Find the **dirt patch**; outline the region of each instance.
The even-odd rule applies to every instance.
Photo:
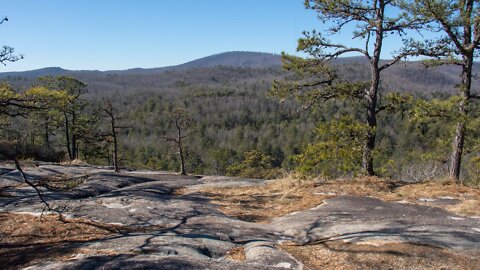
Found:
[[[307,183],[294,179],[282,179],[269,182],[263,186],[232,187],[212,188],[206,188],[199,191],[210,197],[213,203],[217,205],[221,211],[228,215],[235,217],[242,220],[253,222],[268,222],[271,218],[285,215],[289,213],[311,208],[321,204],[324,199],[332,196],[324,195],[325,196],[317,195],[311,192],[314,187],[314,183]]]
[[[284,245],[279,247],[291,254],[305,265],[305,269],[410,269],[479,269],[480,261],[480,257],[478,256],[457,253],[453,251],[430,246],[408,243],[393,243],[365,244],[347,243],[340,241],[336,241],[313,245],[304,246]]]
[[[13,269],[20,268],[48,257],[49,259],[69,257],[73,253],[77,253],[75,243],[81,243],[99,239],[104,239],[113,236],[117,228],[79,219],[73,219],[65,221],[61,221],[57,215],[48,215],[40,217],[26,214],[0,213],[0,265],[9,266]]]

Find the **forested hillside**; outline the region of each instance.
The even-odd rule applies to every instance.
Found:
[[[274,177],[282,173],[280,169],[291,170],[299,165],[299,155],[309,143],[330,138],[323,136],[319,129],[335,130],[329,123],[331,119],[337,119],[343,115],[355,115],[361,118],[362,107],[342,102],[331,102],[319,105],[309,110],[302,110],[293,100],[281,104],[278,98],[268,95],[273,81],[293,76],[280,68],[280,55],[257,53],[233,52],[208,57],[179,66],[154,69],[136,69],[121,71],[69,71],[57,68],[50,68],[28,72],[0,74],[1,77],[21,92],[34,85],[44,85],[37,77],[66,75],[73,77],[86,84],[85,91],[80,94],[83,104],[79,109],[84,117],[83,125],[89,128],[89,132],[80,132],[84,127],[77,127],[79,158],[93,163],[112,163],[108,121],[103,112],[105,100],[111,101],[115,108],[118,119],[120,165],[128,167],[177,170],[179,163],[176,146],[164,138],[177,130],[167,116],[176,107],[185,108],[192,122],[185,130],[184,148],[188,172],[207,174],[227,174],[254,177]],[[378,120],[384,128],[378,131],[375,161],[381,175],[406,180],[416,180],[445,174],[449,145],[448,135],[451,131],[439,120],[426,122],[412,120],[406,111],[384,111]],[[385,75],[380,86],[389,92],[409,93],[416,97],[445,99],[453,92],[458,80],[458,70],[450,67],[427,69],[419,62],[405,62],[393,67]],[[22,118],[2,130],[3,136],[23,142],[25,154],[52,160],[67,159],[65,128],[58,117],[47,132],[41,123]],[[342,78],[351,81],[361,81],[369,77],[369,70],[360,58],[339,58],[335,63],[335,67]],[[358,168],[358,159],[343,166],[338,166],[339,159],[333,158],[316,169],[329,176],[353,175]]]

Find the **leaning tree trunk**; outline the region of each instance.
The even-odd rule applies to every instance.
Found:
[[[464,57],[464,64],[462,70],[462,81],[460,86],[461,94],[462,99],[461,100],[458,107],[459,113],[460,118],[456,128],[455,137],[453,141],[453,145],[451,160],[450,172],[450,176],[454,178],[456,182],[461,184],[460,177],[461,165],[463,153],[464,144],[466,133],[466,125],[465,120],[468,114],[468,103],[469,101],[472,78],[473,54],[470,58],[469,56]]]

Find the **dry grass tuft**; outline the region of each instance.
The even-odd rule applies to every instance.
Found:
[[[2,236],[1,244],[36,243],[34,244],[45,243],[51,243],[63,241],[86,241],[111,235],[112,231],[94,222],[80,219],[71,219],[67,221],[63,221],[59,219],[58,215],[53,215],[35,216],[26,214],[6,213],[4,212],[0,214],[0,225]]]
[[[173,189],[171,194],[177,196],[179,196],[187,194],[189,190],[187,187],[183,187],[181,188],[177,188]]]
[[[416,204],[425,204],[437,207],[441,207],[456,214],[472,216],[473,215],[480,215],[480,189],[459,185],[454,182],[447,179],[442,181],[432,181],[420,183],[414,183],[408,184],[388,181],[377,177],[363,177],[347,181],[349,180],[335,180],[327,181],[319,185],[315,188],[315,192],[333,192],[338,195],[347,194],[376,197],[383,200],[390,201],[404,201]],[[425,198],[431,198],[435,199],[442,198],[450,198],[459,200],[460,202],[454,205],[438,205],[426,203],[418,200]]]
[[[80,159],[75,159],[71,161],[70,160],[66,160],[60,163],[63,165],[87,165],[89,164],[84,161]]]
[[[241,247],[237,247],[233,248],[227,252],[226,259],[234,261],[241,262],[245,261],[246,259],[245,251],[243,246],[239,246]]]
[[[266,185],[262,186],[207,188],[200,190],[212,199],[213,203],[219,206],[221,211],[231,216],[247,221],[264,223],[272,218],[311,208],[321,204],[324,199],[345,194],[364,196],[370,196],[389,201],[404,201],[417,204],[426,204],[437,207],[441,207],[456,214],[472,216],[480,215],[480,190],[470,187],[462,186],[450,181],[437,181],[409,184],[385,180],[377,177],[364,177],[353,179],[327,180],[300,180],[293,177],[289,177],[281,179],[268,181]],[[443,198],[445,197],[456,199],[461,202],[454,205],[438,205],[420,201],[423,198]],[[183,194],[186,190],[177,190],[175,194]]]
[[[44,177],[37,183],[39,184],[36,185],[45,187],[50,190],[61,191],[67,191],[72,189],[80,185],[85,182],[88,177],[88,175],[77,176],[65,175],[53,175],[51,176]]]
[[[470,199],[462,201],[460,203],[453,205],[446,206],[446,209],[450,211],[461,215],[470,216],[479,216],[480,214],[480,199],[478,198],[476,199]]]
[[[38,216],[27,214],[4,212],[0,212],[0,265],[5,267],[1,269],[22,269],[27,266],[44,260],[48,258],[51,260],[67,260],[74,259],[79,255],[107,255],[130,254],[123,252],[119,253],[114,250],[96,250],[81,248],[79,244],[92,241],[99,241],[115,237],[121,234],[137,232],[146,232],[157,231],[164,228],[163,226],[158,226],[134,228],[126,226],[107,224],[80,218],[67,219],[61,218],[57,215],[51,215]]]
[[[289,213],[314,207],[322,203],[322,200],[330,196],[322,196],[313,194],[311,190],[315,187],[315,183],[311,182],[306,182],[292,178],[284,178],[284,179],[269,181],[266,185],[262,186],[233,187],[211,188],[206,188],[199,191],[206,194],[212,199],[213,204],[218,205],[221,211],[229,215],[246,221],[259,222],[266,222],[271,218],[284,215]]]
[[[362,178],[349,179],[329,180],[321,182],[315,187],[315,192],[332,192],[338,195],[344,194],[361,195],[367,196],[365,195],[373,196],[373,194],[384,193],[389,193],[393,192],[396,187],[396,183],[389,181],[376,177],[360,177]]]
[[[305,269],[410,269],[477,269],[480,264],[480,257],[474,255],[462,254],[436,247],[429,246],[410,243],[384,243],[380,245],[375,245],[348,243],[340,241],[333,241],[315,245],[304,246],[284,245],[279,247],[291,254],[305,265]]]
[[[395,190],[395,192],[405,199],[415,199],[429,197],[427,198],[450,197],[459,198],[459,199],[471,197],[476,197],[480,196],[480,190],[473,188],[459,185],[455,183],[449,182],[442,182],[432,181],[423,183],[411,184],[402,186]]]
[[[0,215],[0,264],[7,269],[21,269],[36,262],[44,260],[45,258],[54,259],[70,258],[77,254],[81,253],[78,249],[75,243],[81,243],[95,240],[108,238],[116,234],[120,230],[114,226],[103,224],[81,219],[71,219],[64,221],[60,220],[58,215],[46,215],[41,217],[26,214],[8,213],[2,212]]]
[[[22,158],[22,159],[18,161],[20,162],[22,167],[38,167],[39,163],[37,160],[30,158]],[[14,165],[12,161],[11,163],[11,167],[14,168]]]

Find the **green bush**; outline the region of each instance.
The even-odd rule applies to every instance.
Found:
[[[249,178],[272,179],[276,178],[281,174],[281,170],[273,167],[274,159],[270,156],[258,150],[252,150],[245,153],[243,161],[239,162],[227,167],[227,171],[229,175],[233,175],[238,176]]]

